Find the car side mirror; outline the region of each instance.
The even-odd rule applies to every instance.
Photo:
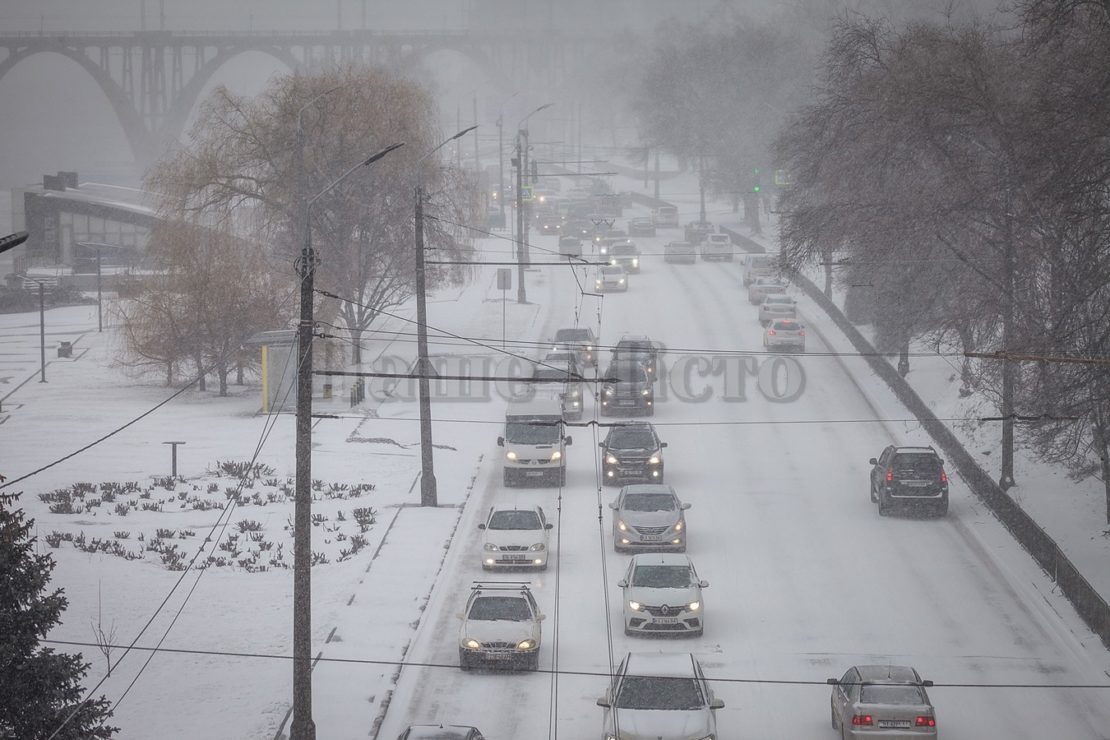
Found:
[[[708,707],[712,710],[721,709],[725,707],[724,701],[720,699],[713,699]]]
[[[869,459],[869,464],[872,465],[877,465],[878,463],[877,459],[873,457]]]
[[[567,446],[571,446],[573,442],[573,440],[571,436],[566,436],[564,441],[564,445]]]
[[[686,502],[681,505],[682,510],[687,510],[691,508],[692,504],[687,502]]]
[[[616,510],[618,507],[616,502],[610,502],[608,505],[610,509],[612,509]]]
[[[486,524],[482,523],[480,523],[476,526],[481,530],[485,530],[486,528]]]
[[[504,437],[499,436],[497,439],[497,445],[503,447],[505,443],[505,441]]]
[[[923,680],[922,682],[922,686],[926,688],[930,688],[934,686],[934,682],[931,680]]]
[[[465,616],[463,612],[460,612],[456,613],[456,618],[463,620],[465,619]]]
[[[554,529],[553,528],[554,525],[551,523],[546,523],[545,525],[545,529],[548,530]]]
[[[705,580],[701,580],[698,584],[700,588],[708,588],[710,584],[709,583],[709,582]]]
[[[611,706],[610,702],[608,698],[603,696],[598,698],[596,702],[597,706],[607,708]]]
[[[598,445],[599,448],[604,449],[605,445],[605,443],[603,442],[599,442]]]
[[[546,615],[541,613],[537,615],[536,620],[537,622],[541,622],[545,620],[546,619]]]
[[[628,584],[626,580],[624,579],[619,580],[616,585],[621,588],[625,588]]]
[[[839,685],[839,683],[838,679],[834,678],[829,678],[825,681],[827,685],[835,686]]]
[[[665,448],[669,445],[668,444],[667,442],[661,442],[660,445],[660,449]]]

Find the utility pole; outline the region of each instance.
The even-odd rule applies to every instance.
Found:
[[[1002,452],[999,485],[1003,490],[1007,490],[1015,485],[1014,472],[1014,403],[1015,361],[1004,358],[1002,366],[1002,394],[1001,405],[1002,427]],[[1002,338],[1003,353],[1012,351],[1014,312],[1014,254],[1012,221],[1010,213],[1011,201],[1007,197],[1007,209],[1004,236],[1004,280],[1002,302],[1003,315]]]
[[[426,273],[424,249],[423,209],[425,193],[420,179],[422,162],[449,142],[456,141],[469,132],[477,129],[478,125],[474,124],[450,137],[419,158],[414,166],[418,180],[414,190],[415,210],[414,214],[418,352],[416,371],[418,376],[421,456],[421,506],[438,506],[437,483],[434,472],[430,388],[430,377],[433,371],[428,355],[426,297]],[[462,150],[460,146],[456,144],[456,151]]]
[[[658,200],[660,196],[660,164],[659,149],[657,146],[654,151],[654,189],[653,194],[655,199]]]
[[[521,200],[523,206],[521,210],[523,227],[521,233],[521,261],[524,266],[528,266],[530,262],[530,257],[528,241],[530,226],[531,207],[530,202]],[[530,170],[529,143],[528,129],[524,128],[519,132],[523,139],[523,144],[521,150],[521,176],[527,181]]]
[[[97,295],[98,317],[98,332],[102,332],[103,328],[102,319],[102,275],[101,248],[98,247],[96,251],[97,253]]]
[[[517,260],[518,274],[517,299],[519,304],[527,303],[525,283],[524,230],[523,203],[523,172],[524,166],[522,156],[522,132],[518,130],[516,140],[516,156],[513,161],[516,168],[516,204]]]
[[[38,287],[40,310],[40,356],[41,364],[40,383],[47,383],[45,375],[46,362],[45,343],[45,327],[44,294],[44,282],[40,280],[38,283]]]

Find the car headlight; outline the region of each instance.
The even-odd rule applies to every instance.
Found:
[[[610,265],[615,266],[617,265],[617,260],[614,258],[610,260]]]
[[[488,551],[495,552],[499,551],[499,546],[493,543],[488,542],[484,544],[484,550]]]
[[[608,387],[604,389],[604,395],[610,397],[614,395],[614,389],[610,387]]]
[[[674,529],[677,533],[677,531],[682,531],[684,527],[684,523],[681,520],[675,524]]]
[[[552,461],[556,461],[560,460],[562,456],[562,452],[558,450],[554,450],[552,454],[550,460]]]
[[[536,552],[540,552],[545,551],[546,547],[544,543],[536,543],[529,547],[529,551]]]
[[[656,465],[660,464],[661,460],[658,454],[656,454],[649,457],[648,464],[652,465]]]
[[[506,452],[506,458],[509,460],[514,461],[518,459],[518,454],[514,451],[511,450]]]
[[[698,601],[688,603],[687,608],[690,611],[698,611],[700,608],[700,602]]]
[[[642,396],[646,397],[647,396],[650,394],[650,390],[645,388],[645,389],[642,390]]]
[[[638,258],[634,258],[632,261],[632,265],[635,267],[638,266]]]
[[[595,283],[595,287],[599,289],[602,287],[602,281],[600,280],[596,280]]]
[[[634,611],[639,611],[641,608],[641,603],[634,601],[629,601],[629,608]]]
[[[525,639],[517,644],[517,650],[530,650],[536,648],[536,641],[531,639]]]
[[[619,531],[627,531],[628,527],[627,526],[622,520],[618,520],[618,524],[617,526]]]
[[[586,346],[586,350],[587,352],[591,352],[593,351],[593,347],[589,345]]]
[[[575,399],[579,397],[581,392],[577,389],[573,389],[570,394],[570,397]]]
[[[477,649],[481,647],[481,643],[473,638],[469,638],[463,641],[463,647],[470,649]]]
[[[624,283],[625,285],[625,280],[626,279],[622,278],[619,280],[619,284],[623,285]]]
[[[618,459],[610,454],[606,456],[606,463],[612,465],[618,464]]]

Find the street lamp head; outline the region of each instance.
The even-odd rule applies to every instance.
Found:
[[[522,128],[525,122],[532,116],[548,108],[552,107],[555,103],[547,103],[540,106],[534,110],[526,116],[519,122],[517,126],[518,130]]]
[[[0,254],[14,248],[25,242],[29,237],[29,232],[21,231],[10,235],[0,238]]]
[[[362,162],[360,166],[366,166],[375,162],[394,150],[404,146],[404,142],[393,144],[378,152],[372,155],[364,161]]]

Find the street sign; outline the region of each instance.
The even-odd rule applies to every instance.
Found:
[[[787,171],[783,169],[774,170],[774,185],[782,187],[790,186],[791,182]]]
[[[535,198],[533,190],[533,186],[529,185],[522,185],[521,190],[521,200],[524,202],[531,202],[535,200]]]
[[[512,286],[512,273],[511,268],[499,268],[497,271],[497,290],[510,290]]]

